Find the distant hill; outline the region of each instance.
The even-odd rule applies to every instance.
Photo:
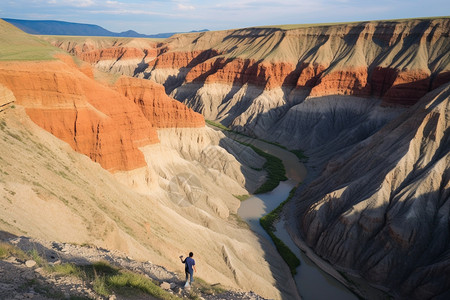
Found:
[[[30,34],[47,35],[59,35],[82,36],[101,36],[124,37],[162,38],[167,38],[177,33],[178,32],[164,33],[149,35],[141,34],[135,31],[131,30],[118,33],[109,31],[102,27],[97,25],[77,23],[49,20],[26,20],[2,18],[7,22]],[[193,32],[198,32],[209,31],[207,29],[196,31],[190,31]]]

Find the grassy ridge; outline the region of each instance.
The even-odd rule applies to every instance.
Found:
[[[290,192],[288,198],[279,205],[278,207],[268,214],[260,218],[260,224],[266,231],[272,239],[278,251],[282,257],[289,267],[292,275],[294,276],[296,273],[296,268],[300,265],[300,261],[284,242],[279,239],[275,234],[275,229],[274,224],[279,218],[282,210],[285,204],[293,197],[297,187],[294,187]]]
[[[0,61],[32,61],[53,60],[56,53],[62,53],[62,50],[52,46],[48,43],[34,36],[27,34],[10,24],[0,19]]]
[[[271,28],[284,30],[288,30],[304,28],[319,27],[324,27],[342,25],[351,25],[363,23],[389,22],[404,22],[418,20],[422,20],[445,19],[450,17],[448,16],[437,16],[435,17],[423,17],[413,18],[397,19],[375,20],[367,20],[348,22],[321,23],[297,24],[270,25],[267,25],[251,27],[249,28],[266,28],[271,29]]]

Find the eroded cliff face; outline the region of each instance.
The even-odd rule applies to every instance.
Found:
[[[148,39],[109,38],[101,38],[91,37],[87,38],[69,37],[61,37],[43,36],[42,38],[49,41],[52,44],[75,56],[91,64],[101,71],[119,73],[125,75],[132,76],[143,70],[143,66],[146,66],[155,59],[157,53],[158,43],[156,40]]]
[[[449,224],[450,194],[450,84],[427,95],[411,109],[400,115],[367,140],[360,143],[341,156],[335,156],[328,164],[324,172],[296,197],[295,206],[297,225],[306,243],[321,256],[343,270],[355,272],[375,284],[386,287],[396,296],[401,298],[418,299],[449,296],[450,278],[446,275],[450,267],[449,246],[450,241]]]
[[[142,79],[113,76],[99,72],[86,63],[75,62],[73,58],[46,45],[42,61],[32,61],[20,54],[29,49],[28,36],[0,20],[0,40],[5,32],[20,37],[22,45],[11,50],[13,56],[23,57],[21,61],[0,61],[0,95],[4,98],[1,102],[0,147],[2,166],[0,174],[0,206],[2,211],[0,229],[13,234],[67,242],[90,243],[103,247],[121,250],[139,259],[149,260],[173,270],[183,272],[178,256],[186,251],[193,251],[202,266],[198,276],[212,283],[218,282],[233,289],[253,290],[268,298],[299,298],[288,269],[272,244],[261,240],[245,226],[240,225],[236,214],[240,201],[233,195],[242,195],[254,190],[265,180],[265,171],[256,171],[266,162],[251,149],[229,139],[219,132],[204,126],[204,117],[165,95],[163,87],[156,83]]]
[[[114,85],[119,93],[133,101],[140,109],[146,118],[150,121],[152,125],[158,128],[180,128],[185,127],[190,128],[201,127],[205,126],[205,122],[203,116],[194,112],[183,104],[167,96],[162,85],[156,84],[151,81],[128,77],[121,77]]]
[[[209,119],[219,120],[235,129],[252,135],[279,142],[292,148],[314,149],[318,144],[311,132],[323,132],[323,127],[333,127],[334,115],[350,115],[360,118],[369,118],[365,112],[383,107],[410,107],[428,92],[450,80],[450,62],[447,54],[450,50],[448,28],[450,24],[450,18],[435,19],[369,22],[323,26],[307,26],[289,29],[277,28],[256,28],[177,35],[157,44],[153,44],[156,55],[152,61],[133,66],[134,76],[148,78],[164,85],[167,92]],[[316,125],[303,121],[303,111],[310,108],[308,103],[305,108],[302,102],[313,101],[321,107],[327,107],[331,98],[334,103],[333,115],[316,110],[320,120]],[[81,40],[65,44],[64,49],[77,53],[82,59],[84,54],[73,49],[82,49],[87,42]],[[364,129],[368,133],[374,133],[386,119]],[[125,51],[132,48],[118,42],[117,51]],[[340,98],[356,103],[357,110],[350,105],[340,103]],[[351,121],[342,130],[358,130]],[[288,122],[290,130],[289,137],[282,133]],[[52,44],[59,45],[60,41],[53,40]],[[363,115],[360,109],[361,105],[365,107]],[[334,138],[334,132],[325,138]],[[118,57],[115,63],[119,63],[122,59]]]
[[[85,64],[78,68],[70,56],[60,57],[62,60],[47,62],[0,63],[0,82],[13,92],[18,104],[23,105],[32,120],[45,129],[71,145],[73,149],[88,156],[109,171],[130,170],[145,166],[145,160],[139,147],[159,142],[156,129],[172,127],[204,127],[204,120],[202,116],[166,95],[162,86],[146,80],[121,78],[116,83],[114,87],[105,86],[94,80],[92,69]]]

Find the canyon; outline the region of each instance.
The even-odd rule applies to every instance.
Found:
[[[170,268],[176,268],[177,253],[187,248],[195,248],[205,265],[201,275],[234,288],[253,290],[268,298],[299,298],[289,271],[270,243],[237,224],[236,213],[240,203],[234,196],[253,192],[264,181],[263,160],[252,150],[205,126],[204,118],[218,122],[238,132],[280,144],[292,150],[304,150],[308,158],[308,176],[284,211],[286,229],[299,248],[313,250],[319,257],[349,277],[362,278],[395,298],[447,298],[450,292],[449,269],[450,142],[449,131],[450,109],[450,17],[364,22],[342,24],[272,26],[210,32],[179,34],[165,40],[113,38],[40,36],[55,47],[50,61],[0,61],[0,94],[4,103],[14,102],[18,107],[4,111],[2,158],[8,167],[2,170],[3,206],[10,214],[3,218],[2,227],[11,232],[78,242],[90,241],[153,260]],[[58,229],[51,229],[42,216],[51,218],[58,209],[64,210],[67,218]],[[23,213],[34,215],[25,197],[50,208],[40,214],[23,220]],[[47,150],[25,151],[43,143]],[[17,161],[14,154],[20,154],[31,159]],[[15,30],[1,22],[4,32]],[[51,178],[52,184],[37,178]],[[71,178],[69,185],[61,172]]]
[[[240,202],[234,195],[242,195],[254,190],[265,180],[265,172],[259,169],[265,161],[252,150],[207,127],[202,116],[166,95],[162,86],[143,79],[118,77],[99,72],[90,66],[52,47],[41,51],[50,53],[42,59],[32,60],[23,57],[22,51],[40,42],[3,22],[0,25],[3,37],[10,35],[20,40],[21,47],[16,47],[13,60],[0,61],[0,75],[1,93],[5,97],[1,123],[1,211],[1,230],[12,234],[81,244],[86,243],[122,251],[136,259],[146,260],[181,273],[182,269],[178,256],[188,251],[194,251],[201,265],[197,276],[233,289],[252,290],[269,298],[297,297],[293,281],[286,266],[273,246],[267,242],[260,243],[259,238],[247,228],[239,223],[236,213]],[[277,286],[277,282],[288,282],[285,286]],[[237,158],[227,152],[223,147],[236,154]]]

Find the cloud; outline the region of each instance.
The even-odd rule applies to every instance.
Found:
[[[190,11],[195,10],[195,7],[192,5],[187,5],[179,3],[177,5],[178,10],[186,11]]]
[[[95,5],[95,1],[93,0],[70,0],[60,1],[54,0],[50,0],[46,2],[49,4],[56,5],[62,5],[78,7],[89,7]]]
[[[116,9],[112,10],[90,10],[85,12],[94,15],[125,15],[123,16],[130,15],[141,15],[146,16],[144,15],[155,16],[163,16],[170,17],[177,16],[177,15],[169,13],[152,11],[148,10],[143,10],[123,9]]]

